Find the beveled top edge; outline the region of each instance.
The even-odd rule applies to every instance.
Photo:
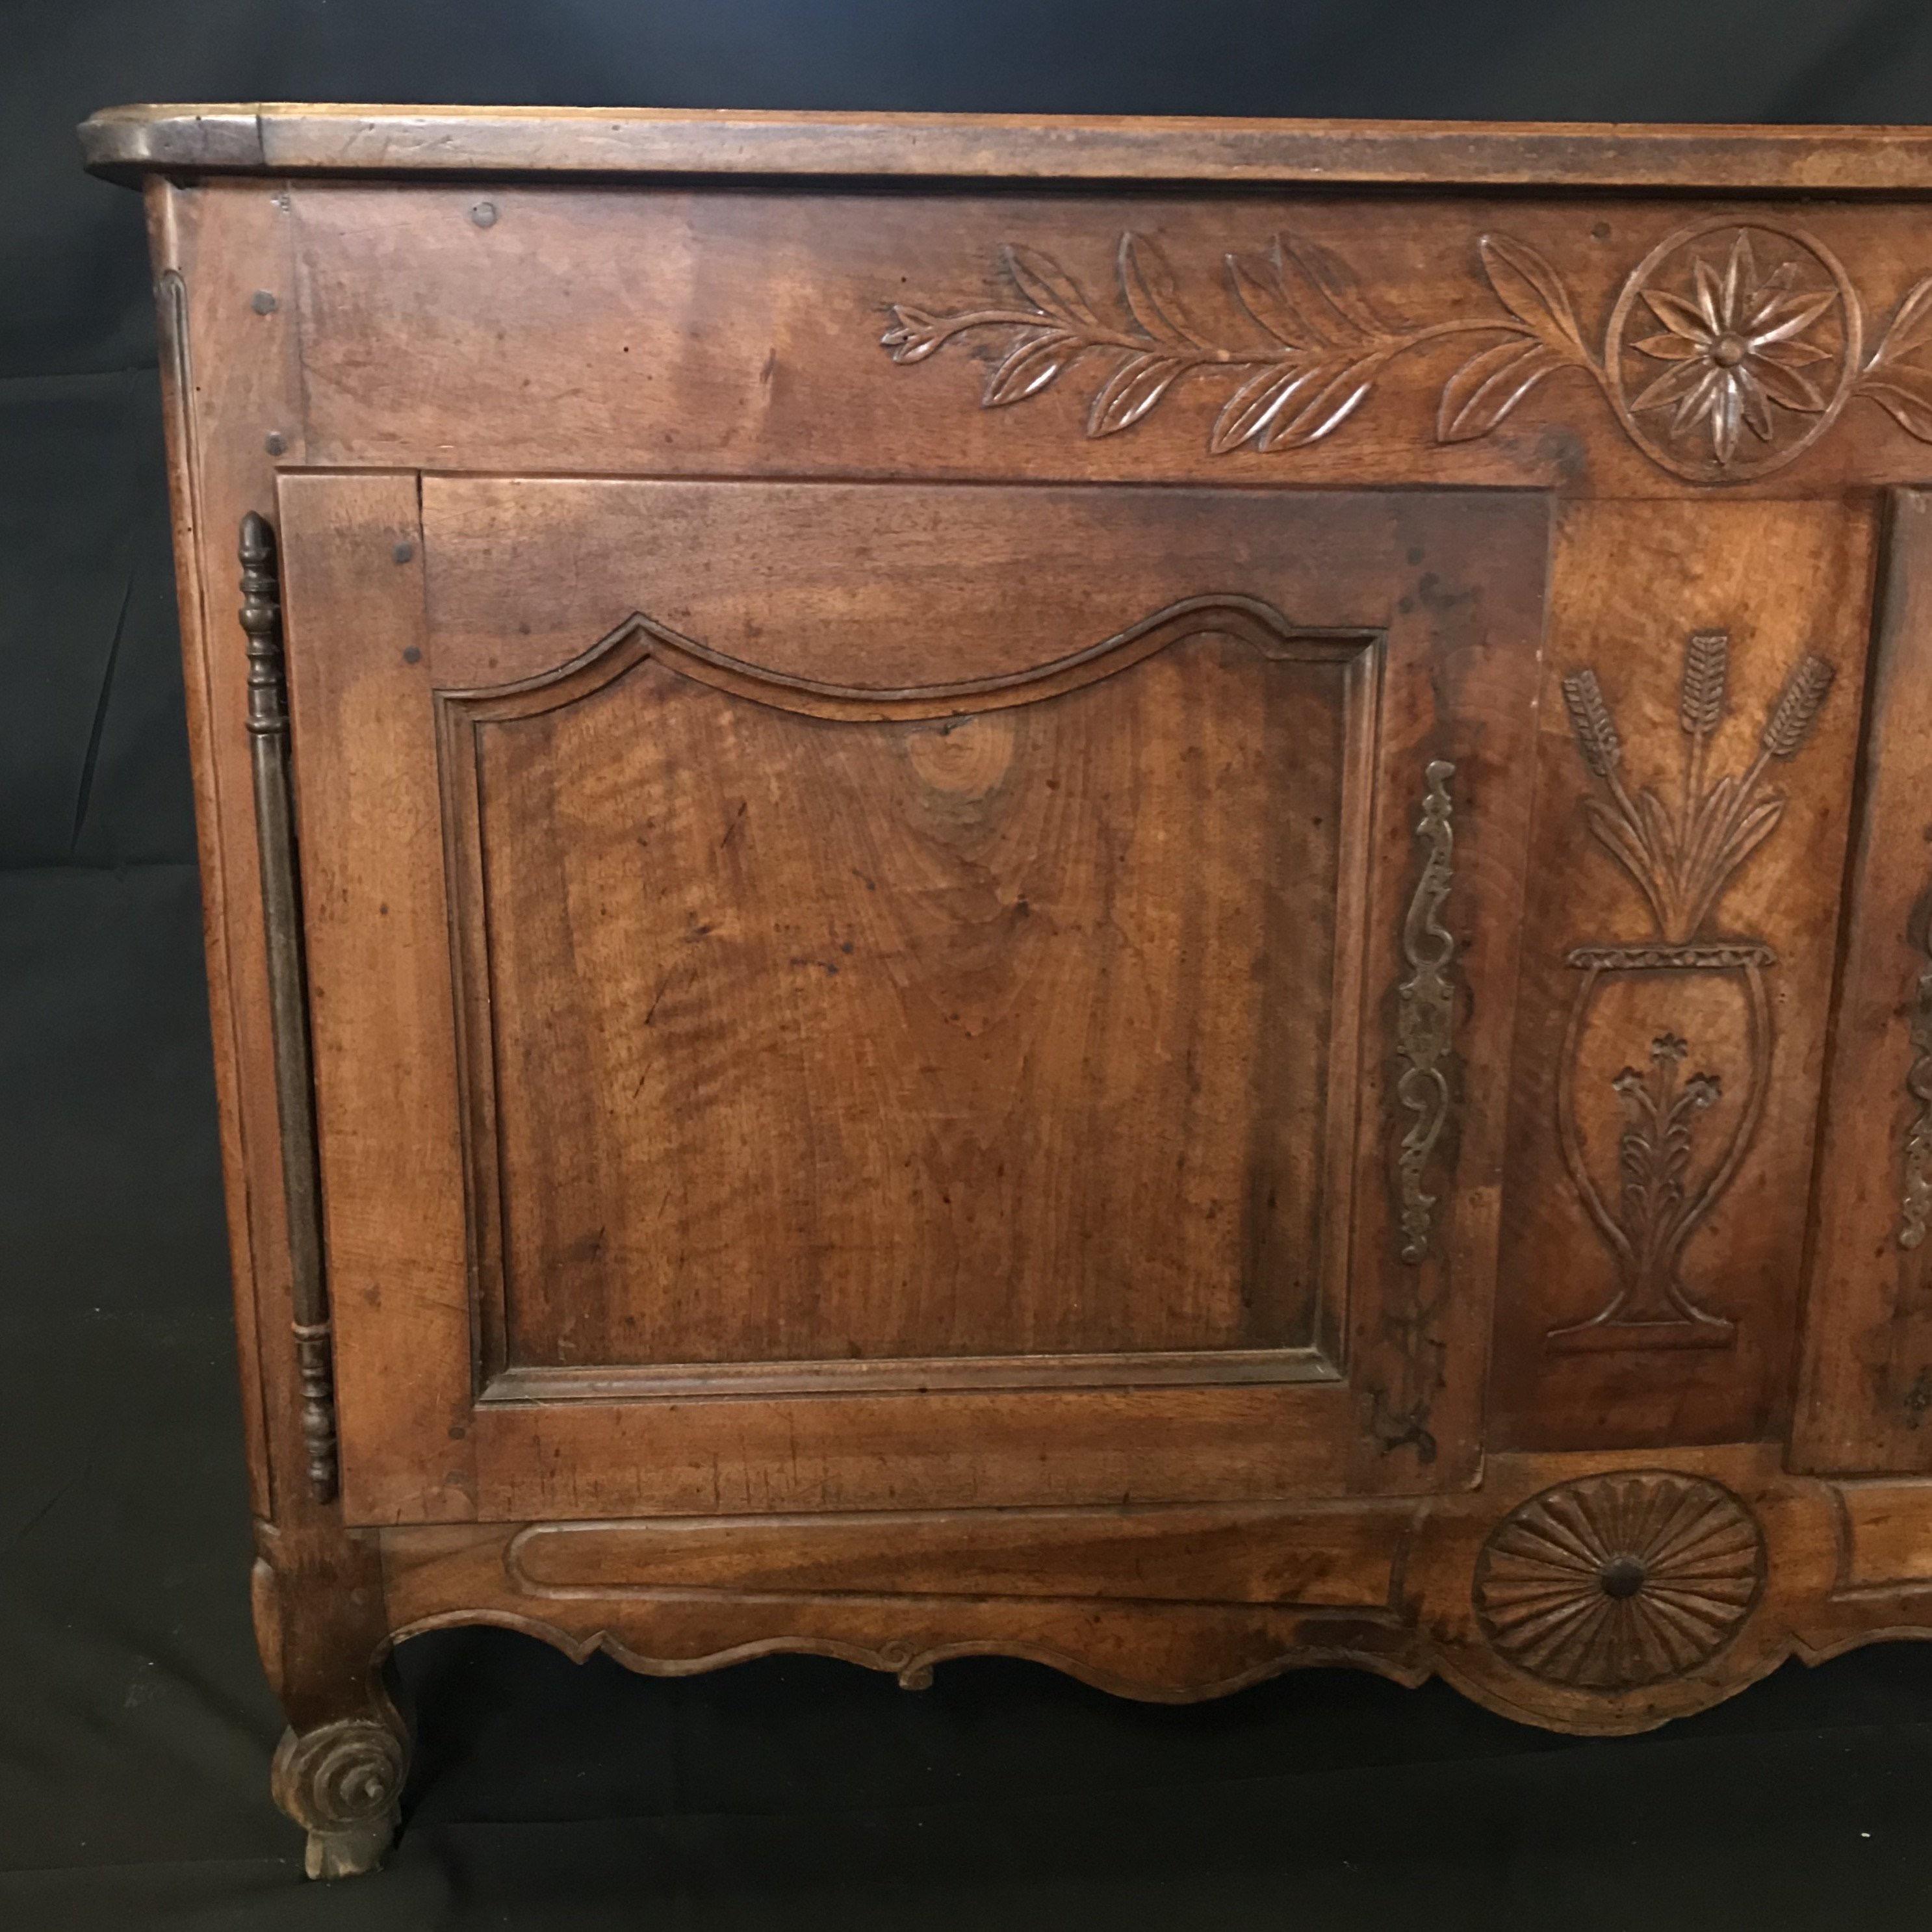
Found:
[[[1932,192],[1932,129],[1918,128],[1146,118],[584,108],[231,104],[126,106],[98,112],[79,128],[86,166],[109,179],[206,173],[827,177],[926,179],[1580,188],[1827,194]]]

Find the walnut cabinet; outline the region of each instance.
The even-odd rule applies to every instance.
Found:
[[[1140,1697],[1197,1698],[1312,1660],[1450,1681],[1526,1721],[1615,1733],[1706,1706],[1778,1665],[1932,1623],[1932,139],[1894,130],[1666,130],[239,106],[116,110],[82,130],[91,165],[146,188],[155,268],[265,1659],[290,1718],[274,1782],[321,1874],[366,1868],[392,1833],[406,1750],[379,1666],[412,1632],[481,1619],[668,1674],[782,1648],[825,1652],[921,1684],[949,1656],[1011,1652]]]

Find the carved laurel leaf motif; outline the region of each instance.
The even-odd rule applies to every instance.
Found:
[[[1252,440],[1260,450],[1268,451],[1280,446],[1280,434],[1298,413],[1289,408],[1294,398],[1306,388],[1314,366],[1291,363],[1264,367],[1238,388],[1218,415],[1210,436],[1210,452],[1222,454]]]
[[[1306,236],[1276,236],[1273,254],[1289,283],[1300,283],[1313,291],[1314,299],[1304,304],[1304,313],[1318,316],[1324,310],[1340,320],[1340,334],[1330,333],[1328,340],[1359,344],[1395,339],[1398,332],[1390,329],[1376,313],[1354,272],[1342,258]]]
[[[1507,308],[1559,355],[1587,361],[1588,353],[1568,294],[1557,272],[1534,250],[1503,235],[1488,233],[1478,238],[1478,248],[1486,274],[1497,296]]]
[[[1558,1485],[1519,1505],[1492,1531],[1478,1560],[1473,1595],[1479,1624],[1492,1648],[1516,1668],[1551,1683],[1597,1692],[1626,1691],[1690,1672],[1716,1657],[1734,1637],[1754,1608],[1763,1582],[1766,1552],[1758,1523],[1736,1496],[1714,1481],[1654,1470],[1598,1476]]]
[[[1918,281],[1904,297],[1860,379],[1858,392],[1870,396],[1910,434],[1932,442],[1932,372],[1910,364],[1906,358],[1932,343],[1932,276]]]
[[[1132,356],[1120,364],[1096,394],[1090,410],[1087,434],[1097,438],[1130,427],[1152,409],[1190,365],[1186,358],[1150,354]]]
[[[1064,322],[1076,334],[1083,330],[1100,332],[1104,326],[1075,282],[1052,259],[1031,248],[1009,244],[1001,249],[1003,268],[1023,296],[1042,313]]]
[[[1150,340],[1183,350],[1198,349],[1203,346],[1183,318],[1178,284],[1163,258],[1153,245],[1130,232],[1122,235],[1118,251],[1118,278],[1122,295],[1132,318]]]
[[[1438,441],[1452,442],[1472,440],[1490,434],[1544,376],[1564,366],[1565,358],[1545,341],[1522,342],[1512,338],[1478,354],[1452,375],[1444,387],[1438,409],[1436,432]]]
[[[1154,243],[1130,231],[1120,237],[1114,262],[1121,322],[1108,322],[1062,264],[1036,249],[1006,244],[1000,262],[1021,304],[944,313],[898,303],[880,340],[896,363],[922,362],[954,336],[992,327],[1020,332],[986,380],[982,406],[1002,407],[1040,394],[1090,351],[1114,352],[1084,419],[1088,437],[1115,435],[1147,418],[1183,376],[1198,372],[1239,378],[1216,412],[1208,441],[1211,454],[1303,448],[1333,434],[1367,400],[1383,368],[1394,358],[1456,334],[1492,337],[1447,377],[1436,415],[1436,441],[1455,445],[1490,435],[1550,375],[1574,368],[1593,379],[1634,446],[1660,466],[1696,483],[1741,482],[1792,462],[1825,432],[1853,393],[1868,396],[1911,435],[1932,442],[1932,374],[1907,359],[1932,344],[1932,276],[1908,291],[1869,362],[1860,364],[1864,313],[1845,271],[1821,244],[1792,229],[1720,221],[1669,236],[1624,278],[1597,352],[1590,348],[1562,274],[1533,247],[1498,232],[1476,238],[1476,257],[1497,309],[1409,327],[1384,320],[1347,261],[1309,236],[1277,234],[1262,253],[1223,256],[1232,308],[1264,340],[1248,346],[1214,340],[1186,311],[1179,280]]]
[[[1060,331],[1023,337],[1013,349],[987,376],[982,406],[990,408],[1006,406],[1036,394],[1053,382],[1084,347],[1077,338]]]
[[[1308,319],[1289,293],[1287,285],[1287,271],[1282,238],[1277,236],[1267,255],[1252,258],[1230,252],[1224,256],[1224,263],[1237,302],[1258,328],[1285,348],[1292,349],[1314,344],[1334,346],[1330,337]]]
[[[1910,434],[1922,440],[1932,441],[1932,374],[1916,370],[1900,370],[1887,378],[1868,378],[1861,382],[1860,393],[1870,396]]]

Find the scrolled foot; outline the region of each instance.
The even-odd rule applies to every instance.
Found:
[[[361,1876],[379,1867],[394,1840],[395,1826],[394,1819],[386,1819],[376,1824],[360,1828],[327,1832],[310,1832],[307,1838],[304,1856],[304,1874],[310,1880],[333,1880]]]
[[[361,1875],[379,1866],[393,1840],[400,1820],[398,1803],[406,1764],[404,1743],[389,1727],[372,1720],[353,1718],[284,1735],[271,1772],[272,1794],[282,1810],[308,1832],[304,1869],[310,1879],[332,1879]]]

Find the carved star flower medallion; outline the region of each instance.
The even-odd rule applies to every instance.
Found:
[[[1919,325],[1906,305],[1869,364],[1862,368],[1864,311],[1843,266],[1820,241],[1796,230],[1722,221],[1696,225],[1664,238],[1633,270],[1618,298],[1606,331],[1603,369],[1612,404],[1636,445],[1660,465],[1694,482],[1738,482],[1782,466],[1810,447],[1834,422],[1855,389],[1865,388],[1896,416],[1884,390],[1896,380],[1886,366],[1910,351]]]
[[[1837,290],[1802,284],[1800,258],[1791,255],[1761,277],[1747,231],[1738,229],[1720,271],[1700,251],[1692,254],[1682,290],[1646,285],[1641,294],[1664,331],[1630,344],[1636,353],[1669,365],[1629,402],[1632,413],[1670,411],[1667,434],[1673,437],[1706,433],[1716,464],[1730,465],[1745,428],[1767,446],[1778,436],[1773,407],[1814,417],[1825,412],[1829,397],[1806,374],[1808,367],[1833,361],[1835,349],[1809,338],[1838,302]]]

